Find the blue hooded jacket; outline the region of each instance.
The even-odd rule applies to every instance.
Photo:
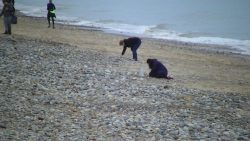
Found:
[[[168,78],[167,75],[168,75],[168,71],[166,67],[160,62],[156,59],[147,59],[147,64],[148,62],[149,67],[151,70],[151,72],[149,74],[150,77],[163,78]]]

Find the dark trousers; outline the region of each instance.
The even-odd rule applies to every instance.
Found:
[[[10,34],[11,34],[11,20],[12,16],[4,16],[4,23],[5,29],[5,33]]]
[[[52,19],[53,29],[54,27],[54,20],[55,16],[53,14],[49,13],[47,15],[48,24],[50,28],[50,19]]]
[[[139,42],[135,44],[131,47],[131,50],[133,55],[133,59],[137,61],[137,50],[141,44],[141,41],[137,41]]]
[[[160,71],[160,70],[156,72],[152,72],[152,70],[149,74],[150,77],[161,78],[167,78],[168,72],[169,71]]]

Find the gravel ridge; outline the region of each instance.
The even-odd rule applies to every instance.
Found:
[[[249,97],[234,93],[226,93],[185,88],[174,84],[174,82],[160,79],[149,78],[146,73],[140,74],[136,72],[124,69],[124,66],[139,63],[110,55],[108,53],[87,49],[82,49],[65,44],[24,38],[19,36],[15,38],[0,36],[0,136],[0,140],[42,140],[110,140],[119,141],[126,140],[130,141],[135,140],[141,141],[148,140],[250,140],[250,102]]]

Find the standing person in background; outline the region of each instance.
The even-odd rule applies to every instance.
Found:
[[[54,18],[56,18],[55,12],[56,8],[54,4],[53,5],[52,0],[49,0],[49,4],[48,2],[47,7],[48,15],[47,13],[48,26],[49,24],[48,28],[50,28],[50,17],[52,19],[53,29],[55,28],[54,23]]]
[[[10,0],[3,0],[4,4],[2,11],[0,14],[0,18],[3,14],[4,15],[4,19],[2,20],[4,20],[4,24],[5,30],[4,34],[11,34],[11,23],[12,17],[14,14],[15,10],[13,6],[13,5]]]
[[[136,62],[137,60],[137,52],[136,52],[139,47],[141,44],[141,39],[137,37],[133,37],[126,39],[122,40],[119,42],[120,46],[124,46],[123,47],[122,55],[124,55],[127,48],[128,47],[130,47],[133,54],[133,58]]]

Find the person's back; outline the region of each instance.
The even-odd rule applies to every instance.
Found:
[[[158,71],[156,72],[161,73],[167,75],[168,74],[168,70],[167,69],[162,63],[157,60],[156,60],[154,64],[156,68]]]
[[[11,2],[14,8],[15,2],[15,0],[11,0]]]
[[[141,43],[141,39],[137,37],[130,37],[132,38],[124,39],[124,46],[127,47],[132,47],[137,44]]]

